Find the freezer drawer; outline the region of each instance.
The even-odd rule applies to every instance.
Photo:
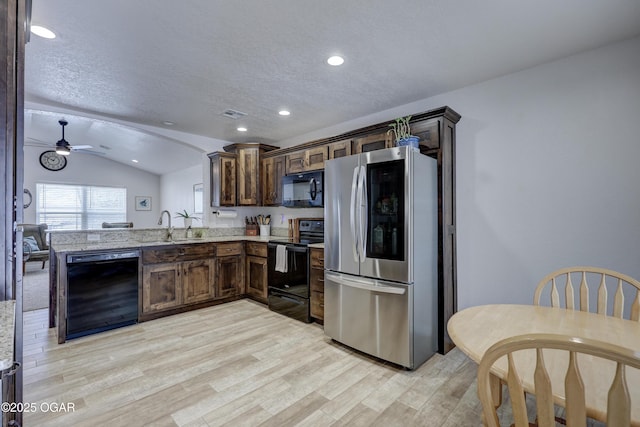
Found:
[[[326,334],[335,340],[358,350],[388,361],[413,369],[414,365],[413,338],[413,290],[412,285],[370,279],[339,273],[325,271],[325,320],[324,329]]]

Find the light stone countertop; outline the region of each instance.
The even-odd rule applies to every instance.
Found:
[[[255,236],[237,235],[235,236],[222,236],[199,238],[190,238],[192,239],[179,238],[172,241],[155,240],[147,241],[143,239],[139,240],[115,241],[111,242],[88,242],[64,244],[53,244],[54,251],[59,254],[71,252],[98,250],[110,250],[140,248],[146,247],[204,243],[221,242],[246,241],[257,242],[267,242],[274,239],[281,240],[282,236]]]
[[[8,300],[6,301],[0,301],[0,370],[8,369],[12,367],[14,362],[14,343],[15,321],[15,300]]]
[[[320,243],[316,243],[310,244],[307,246],[310,248],[315,248],[324,249],[324,242]]]

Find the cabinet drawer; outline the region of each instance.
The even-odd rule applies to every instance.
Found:
[[[246,245],[246,254],[261,257],[267,257],[267,244],[265,243],[247,242]]]
[[[311,264],[310,264],[312,268],[318,268],[323,269],[324,267],[324,250],[319,248],[312,248],[310,252],[311,252]]]
[[[242,242],[236,242],[234,243],[222,243],[216,245],[216,255],[221,256],[240,255],[242,254],[243,244]]]
[[[310,309],[312,317],[319,319],[324,319],[324,293],[312,291],[310,301],[311,305]]]
[[[311,268],[310,277],[310,287],[311,291],[324,292],[324,270],[319,269],[315,268]]]
[[[143,264],[151,264],[167,262],[172,262],[202,258],[212,257],[214,254],[213,249],[213,245],[209,244],[194,244],[192,245],[173,245],[168,247],[158,248],[143,249],[142,254],[142,260]]]

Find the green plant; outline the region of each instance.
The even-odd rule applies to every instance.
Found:
[[[182,212],[176,212],[176,218],[179,217],[185,218],[190,218],[195,220],[199,220],[200,218],[189,214],[186,210],[186,209]]]
[[[387,132],[389,133],[393,132],[395,135],[395,141],[397,142],[412,136],[409,123],[412,116],[408,116],[395,119],[395,123],[391,123],[389,126],[392,128]]]

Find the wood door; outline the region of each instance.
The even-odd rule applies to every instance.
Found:
[[[283,200],[282,191],[282,180],[286,173],[286,156],[279,156],[272,159],[274,160],[273,167],[273,176],[274,182],[273,187],[274,195],[272,200],[274,205],[281,205]]]
[[[328,153],[329,159],[339,158],[351,155],[352,149],[352,140],[344,140],[329,144],[328,149]]]
[[[358,154],[371,151],[388,148],[392,148],[393,144],[391,137],[385,131],[353,139],[353,150],[354,154]]]
[[[220,158],[220,206],[236,206],[236,178],[237,174],[236,167],[236,162],[234,157],[229,156]]]
[[[319,320],[324,320],[324,249],[312,248],[310,251],[310,302],[311,316]]]
[[[286,156],[278,156],[276,157],[268,158],[262,160],[262,170],[261,179],[262,187],[263,205],[282,205],[282,179],[285,174]]]
[[[274,165],[274,158],[267,158],[261,160],[262,167],[261,170],[262,199],[262,205],[268,206],[270,205],[274,205],[275,188]]]
[[[305,150],[305,171],[309,171],[318,170],[324,169],[324,163],[327,159],[328,155],[328,146],[321,146],[319,147],[312,148]]]
[[[207,301],[213,299],[215,295],[214,279],[215,275],[213,259],[205,259],[201,260],[187,261],[182,263],[182,272],[183,300],[185,304]]]
[[[167,263],[163,264],[159,264],[143,266],[143,298],[142,309],[143,313],[148,313],[155,312],[177,307],[182,304],[182,296],[181,273],[180,269],[181,263]]]
[[[227,206],[236,206],[236,155],[232,153],[216,152],[208,154],[210,161],[210,194],[212,207]]]
[[[258,148],[242,148],[238,149],[237,158],[238,165],[237,176],[238,198],[238,205],[248,205],[257,206],[259,199],[259,152]]]
[[[267,265],[267,258],[252,256],[246,256],[246,269],[245,278],[247,294],[257,299],[262,302],[267,302],[267,293],[268,285],[267,272],[268,274]]]
[[[429,152],[432,150],[438,150],[440,147],[440,129],[441,121],[438,119],[432,119],[430,120],[422,121],[414,123],[411,123],[411,134],[419,137],[419,146],[422,153]]]
[[[222,298],[234,296],[241,294],[243,292],[244,284],[244,276],[243,259],[242,255],[232,256],[218,257],[216,260],[216,281],[215,285],[217,298]]]
[[[295,152],[286,156],[286,172],[287,174],[304,172],[305,168],[305,161],[306,153],[303,149],[303,151]]]

